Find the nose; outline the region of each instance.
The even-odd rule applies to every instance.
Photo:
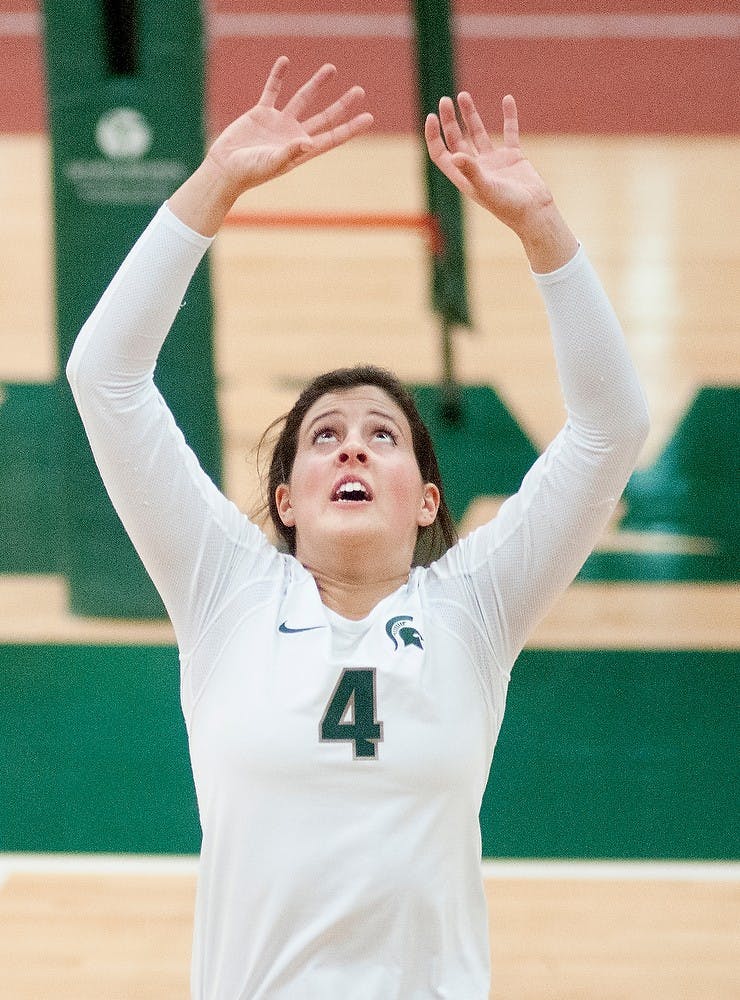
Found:
[[[338,458],[339,463],[343,465],[349,463],[354,460],[362,465],[366,464],[368,458],[367,453],[361,443],[350,441],[345,441],[339,453]]]

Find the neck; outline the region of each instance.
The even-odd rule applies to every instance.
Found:
[[[316,570],[307,564],[306,568],[314,576],[322,601],[329,608],[342,616],[351,620],[359,620],[366,617],[380,601],[403,585],[408,580],[408,572],[381,580],[369,581],[350,580],[346,578],[336,578]]]
[[[323,559],[317,552],[306,552],[299,543],[296,554],[297,558],[315,579],[322,601],[326,606],[346,618],[357,620],[366,617],[381,600],[407,582],[411,565],[411,554],[398,553],[396,559],[378,562],[378,545],[367,550],[358,545],[345,547],[333,544]]]

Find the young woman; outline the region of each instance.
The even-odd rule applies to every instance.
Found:
[[[319,112],[313,110],[334,69],[325,65],[280,110],[277,104],[288,61],[281,57],[272,69],[259,102],[218,137],[202,164],[164,206],[136,244],[80,334],[68,364],[68,376],[106,487],[167,607],[176,632],[182,667],[181,691],[203,834],[193,953],[192,996],[212,1000],[407,1000],[438,997],[484,1000],[489,992],[489,956],[478,813],[503,712],[510,670],[531,629],[577,572],[603,529],[624,487],[646,433],[646,407],[616,319],[589,263],[519,146],[515,100],[503,98],[503,146],[492,143],[468,94],[458,97],[461,124],[448,97],[425,125],[430,157],[453,182],[519,235],[548,310],[567,412],[567,423],[493,521],[456,544],[429,438],[409,398],[394,377],[370,367],[322,375],[301,397],[285,423],[270,469],[270,510],[288,553],[281,551],[207,480],[151,380],[156,357],[200,259],[238,195],[361,133],[372,122],[356,86]],[[438,552],[436,561],[414,560],[417,546]]]

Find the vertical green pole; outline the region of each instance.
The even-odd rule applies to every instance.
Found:
[[[436,219],[442,239],[442,249],[431,257],[433,307],[440,314],[443,378],[443,407],[451,418],[456,416],[459,409],[457,386],[455,377],[452,329],[455,325],[471,325],[467,297],[464,227],[460,194],[456,187],[425,157],[425,174],[428,210]],[[451,27],[451,12],[448,0],[414,0],[417,41],[419,104],[422,123],[429,113],[437,111],[441,96],[455,96],[454,65],[454,51]]]
[[[45,40],[52,156],[58,341],[62,367],[77,333],[128,250],[161,203],[198,164],[203,154],[204,34],[199,0],[44,0]],[[59,401],[64,530],[63,564],[70,583],[72,611],[83,615],[154,618],[164,616],[164,609],[105,495],[66,384],[59,380]],[[185,434],[207,472],[218,482],[221,460],[211,335],[212,309],[208,268],[205,261],[196,275],[158,365],[158,382]]]

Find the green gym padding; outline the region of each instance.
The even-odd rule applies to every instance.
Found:
[[[58,392],[56,384],[12,384],[0,387],[0,535],[0,573],[58,573],[62,568],[60,528],[61,506],[57,429],[58,425]]]
[[[0,758],[0,851],[191,853],[199,848],[199,829],[182,716],[179,709],[177,655],[172,647],[31,646],[0,646],[0,738],[3,749]]]
[[[481,813],[484,855],[528,857],[727,859],[740,857],[740,836],[736,819],[738,722],[737,690],[740,655],[737,651],[595,650],[563,651],[525,650],[514,670],[505,719]]]
[[[164,200],[201,161],[205,144],[203,107],[204,47],[203,14],[199,0],[110,0],[48,0],[43,4],[52,165],[58,353],[63,367],[77,333],[132,244]],[[163,606],[115,515],[102,486],[70,394],[62,380],[60,384],[58,426],[64,524],[60,539],[73,612],[95,616],[163,618]],[[158,366],[158,380],[184,433],[213,479],[220,481],[221,450],[211,338],[212,312],[208,264],[205,260],[192,283]]]
[[[430,384],[418,384],[410,387],[419,411],[431,434],[438,459],[448,505],[454,519],[459,522],[472,502],[479,496],[508,496],[517,490],[524,476],[537,457],[537,451],[493,388],[487,385],[461,386],[459,392],[459,416],[451,421],[446,415],[447,396],[444,387]]]
[[[526,651],[514,669],[506,713],[481,814],[484,855],[496,857],[737,858],[739,846],[736,811],[738,719],[736,707],[739,654],[733,651]],[[0,645],[0,851],[187,853],[199,850],[199,829],[178,693],[178,662],[174,647],[156,647]]]
[[[651,470],[633,473],[624,495],[627,512],[619,528],[631,531],[686,535],[702,539],[700,551],[594,551],[578,575],[580,581],[671,582],[685,581],[726,582],[740,579],[740,550],[736,515],[740,474],[739,391],[736,387],[703,387],[682,419],[664,453]],[[456,521],[461,521],[471,503],[479,496],[507,496],[514,492],[539,453],[495,390],[485,385],[460,387],[457,419],[449,419],[447,390],[444,386],[414,385],[410,387],[435,444],[449,507]]]
[[[740,386],[705,386],[699,390],[656,463],[649,469],[634,474],[624,495],[629,508],[623,524],[626,528],[697,536],[713,540],[721,551],[737,551],[740,534],[738,503],[740,499]]]

